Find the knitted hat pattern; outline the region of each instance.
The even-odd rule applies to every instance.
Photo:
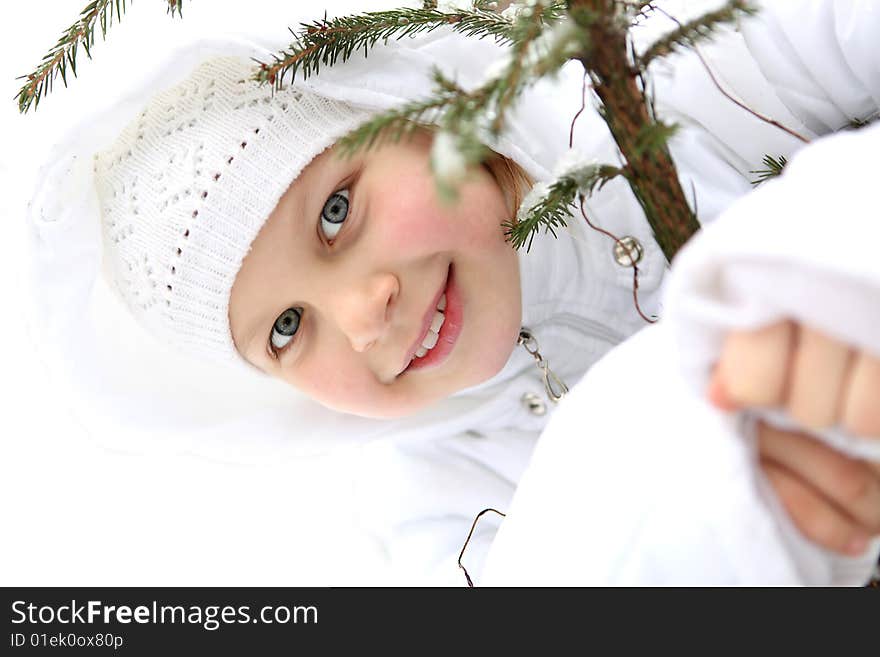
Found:
[[[292,85],[278,91],[252,80],[253,61],[239,57],[219,57],[204,62],[183,82],[156,95],[109,149],[95,155],[95,182],[101,210],[105,274],[135,318],[160,340],[190,353],[221,361],[242,360],[234,346],[228,318],[229,298],[233,283],[252,242],[281,197],[305,166],[317,155],[370,116],[365,109],[323,97]]]

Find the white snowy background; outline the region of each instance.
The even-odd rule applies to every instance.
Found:
[[[0,387],[0,528],[0,585],[48,586],[53,585],[356,585],[389,582],[381,548],[350,523],[345,484],[349,470],[357,466],[356,450],[263,466],[234,466],[192,456],[153,455],[112,449],[96,439],[68,408],[62,391],[55,389],[27,328],[26,310],[24,209],[45,151],[88,105],[107,102],[130,82],[123,74],[111,83],[95,84],[92,75],[112,62],[115,43],[141,43],[145,59],[190,28],[197,30],[203,12],[211,12],[237,28],[274,16],[280,31],[323,13],[400,6],[400,2],[329,0],[306,15],[307,9],[290,9],[290,16],[260,11],[261,2],[238,3],[195,0],[186,2],[183,21],[166,16],[163,0],[131,1],[123,20],[109,31],[107,43],[98,39],[91,62],[81,53],[78,78],[65,90],[60,81],[35,112],[20,116],[14,98],[22,82],[13,78],[32,71],[63,30],[75,21],[87,0],[43,0],[4,6],[5,31],[0,59],[0,113],[3,147],[0,151],[0,218],[5,229],[0,245],[2,383]]]

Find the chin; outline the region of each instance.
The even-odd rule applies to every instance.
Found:
[[[409,409],[389,409],[358,411],[349,414],[369,419],[380,420],[391,420],[413,415],[428,405],[419,406]]]
[[[352,407],[330,403],[320,402],[325,408],[345,414],[352,415],[369,419],[386,420],[396,419],[412,415],[426,408],[437,400],[427,400],[413,403],[409,405],[395,406],[388,406]]]

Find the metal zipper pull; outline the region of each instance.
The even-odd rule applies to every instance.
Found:
[[[537,367],[542,371],[542,376],[546,393],[548,397],[552,402],[556,403],[565,396],[568,391],[566,384],[550,369],[549,365],[539,352],[539,346],[537,340],[529,329],[525,327],[521,327],[517,342],[518,345],[522,345],[527,352],[535,359]]]

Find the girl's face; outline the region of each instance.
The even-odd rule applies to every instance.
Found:
[[[520,281],[517,255],[505,238],[500,224],[511,217],[505,197],[491,175],[481,167],[471,170],[455,204],[444,205],[437,196],[429,165],[431,134],[418,132],[410,140],[382,146],[348,159],[339,158],[331,148],[314,159],[287,190],[254,241],[232,288],[229,314],[233,338],[239,352],[255,366],[286,381],[329,408],[370,417],[393,417],[412,413],[455,392],[488,379],[502,368],[515,346],[521,319]]]

